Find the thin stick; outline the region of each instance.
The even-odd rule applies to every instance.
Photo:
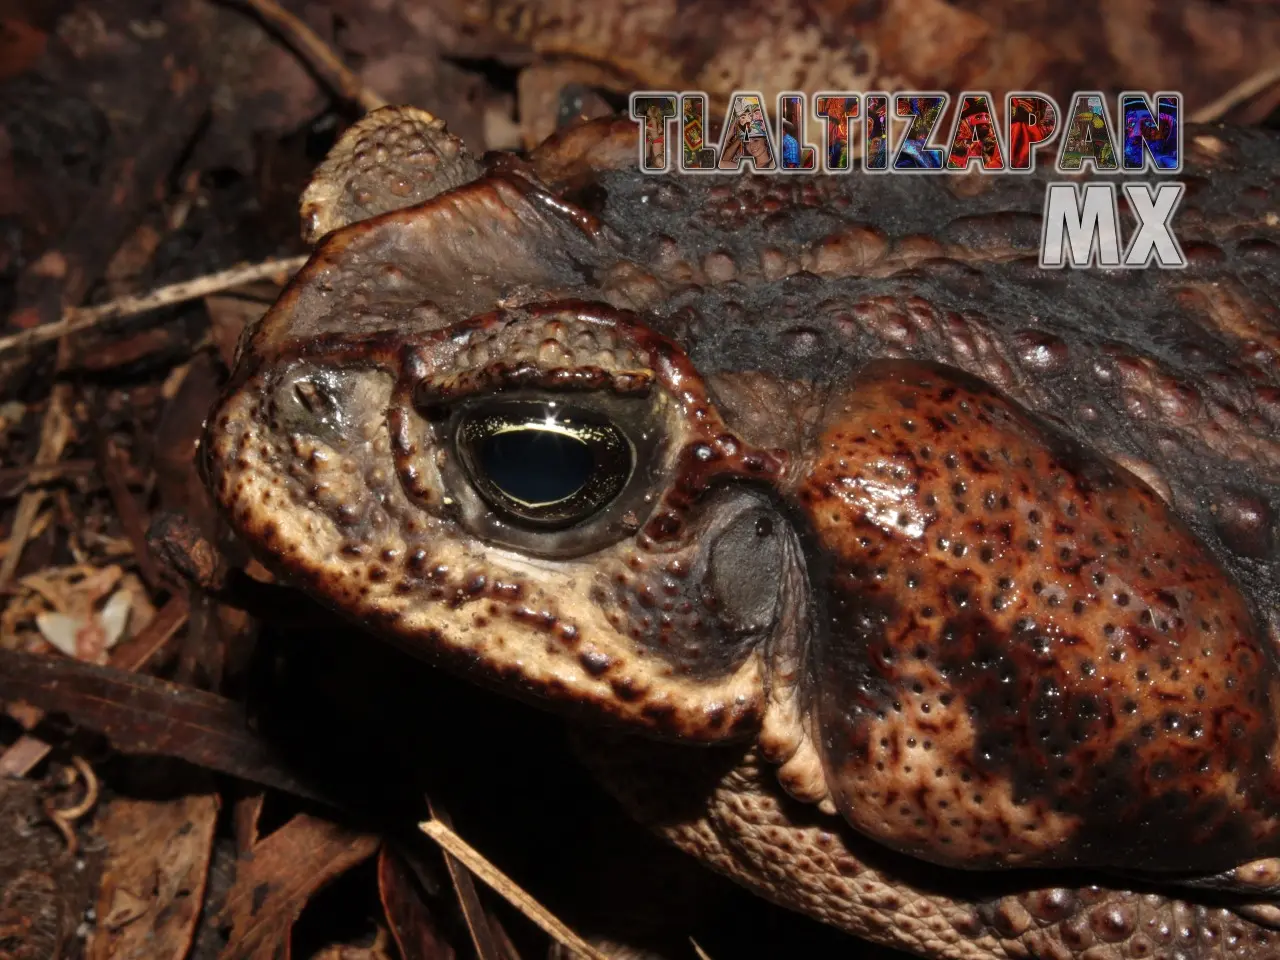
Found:
[[[420,829],[450,854],[455,857],[480,879],[529,918],[562,946],[589,960],[609,960],[606,956],[586,943],[453,831],[438,820],[428,820],[419,824]]]
[[[363,83],[307,25],[273,0],[244,0],[265,21],[279,31],[284,38],[324,81],[348,100],[357,104],[367,112],[386,106],[386,102]]]
[[[40,443],[34,462],[34,468],[50,467],[58,462],[71,434],[70,411],[73,394],[73,387],[65,381],[58,381],[53,387],[42,425]],[[40,488],[26,490],[20,498],[7,543],[7,548],[0,564],[0,587],[5,586],[13,577],[18,567],[24,549],[45,498],[45,491]]]
[[[0,467],[0,489],[14,484],[12,489],[0,490],[0,496],[13,497],[27,487],[48,485],[69,478],[77,478],[96,473],[99,468],[97,461],[82,458],[71,460],[64,460],[46,467],[25,466],[19,467]]]
[[[302,267],[308,259],[306,255],[237,266],[230,269],[161,287],[143,295],[122,297],[93,307],[66,309],[59,321],[45,324],[0,339],[0,354],[29,347],[98,326],[110,319],[131,316],[205,296],[273,276],[289,276]]]
[[[455,889],[464,918],[479,960],[502,960],[503,956],[499,952],[491,919],[480,900],[474,882],[473,873],[457,858],[445,852],[444,859]],[[452,831],[452,822],[446,812],[428,795],[426,799],[432,821]]]
[[[1241,82],[1223,95],[1192,114],[1189,119],[1192,123],[1209,123],[1219,119],[1232,109],[1280,81],[1280,64],[1273,64]]]

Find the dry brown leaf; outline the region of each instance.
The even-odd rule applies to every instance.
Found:
[[[17,584],[18,591],[0,617],[0,634],[9,648],[28,648],[36,637],[66,655],[98,664],[106,662],[106,654],[121,641],[142,631],[156,614],[145,586],[137,576],[116,565],[99,567],[87,563],[47,569],[24,577]]]
[[[423,901],[409,870],[400,858],[390,848],[384,847],[379,856],[378,867],[379,893],[387,923],[398,947],[402,960],[454,960],[455,952],[451,946],[442,940],[431,915]]]
[[[157,960],[181,960],[190,948],[204,896],[219,803],[216,794],[194,794],[171,800],[156,801],[118,798],[108,806],[96,829],[109,847],[97,906],[98,921],[85,953],[90,960],[145,956]]]
[[[217,922],[231,929],[228,942],[219,960],[290,960],[288,943],[292,926],[311,897],[328,883],[378,850],[379,837],[355,832],[309,815],[301,814],[253,846],[237,863],[235,880]]]
[[[133,231],[112,257],[105,270],[106,291],[111,298],[131,293],[138,277],[152,260],[164,237],[154,224],[144,222]]]
[[[46,600],[53,612],[75,617],[88,616],[97,604],[109,595],[124,575],[123,569],[115,565],[99,568],[85,563],[68,566],[48,568],[21,578],[18,586],[36,592]]]

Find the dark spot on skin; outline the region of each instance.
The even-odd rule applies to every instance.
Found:
[[[612,678],[609,685],[616,696],[626,702],[636,702],[644,693],[632,678],[628,677]]]
[[[1276,548],[1276,516],[1272,505],[1260,495],[1229,487],[1217,493],[1210,502],[1210,514],[1214,519],[1215,530],[1231,550],[1245,557],[1261,559],[1273,556]]]
[[[729,729],[729,733],[736,736],[755,731],[760,723],[760,716],[755,708],[735,710],[736,716]]]
[[[579,661],[585,671],[590,675],[596,678],[602,677],[612,664],[612,659],[602,652],[594,650],[586,650],[579,655]],[[614,687],[615,693],[617,693],[617,687]]]
[[[523,588],[521,584],[517,583],[509,583],[501,581],[493,581],[491,588],[491,595],[507,601],[517,601],[523,596]]]
[[[669,704],[646,704],[641,710],[642,715],[660,729],[670,725],[676,714],[675,708]]]

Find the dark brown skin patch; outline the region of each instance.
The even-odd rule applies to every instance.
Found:
[[[978,380],[937,365],[886,361],[869,365],[828,409],[817,466],[798,491],[821,549],[830,557],[823,636],[815,643],[814,684],[829,784],[843,813],[858,828],[889,845],[932,861],[966,867],[1082,865],[1153,871],[1206,871],[1227,868],[1245,848],[1262,857],[1280,847],[1280,782],[1274,765],[1280,680],[1273,656],[1237,588],[1152,489],[1029,415]]]

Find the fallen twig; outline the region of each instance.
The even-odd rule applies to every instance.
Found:
[[[111,319],[131,316],[195,299],[270,277],[289,277],[304,265],[308,257],[304,256],[270,260],[255,264],[239,265],[230,269],[161,287],[143,295],[122,297],[97,306],[67,309],[59,321],[45,324],[0,339],[0,353],[27,348],[96,327]]]
[[[72,478],[81,478],[97,473],[99,466],[95,460],[83,459],[65,460],[43,467],[28,466],[8,467],[0,467],[0,496],[11,497],[20,493],[28,487],[45,486]]]
[[[421,822],[418,827],[447,852],[458,859],[482,881],[524,914],[563,947],[590,960],[609,960],[605,956],[579,937],[445,824],[435,819]]]
[[[1269,87],[1280,82],[1280,64],[1273,64],[1246,79],[1218,98],[1191,114],[1189,121],[1195,123],[1209,123],[1220,119],[1233,108],[1257,95]]]
[[[71,434],[70,409],[73,389],[70,383],[60,381],[54,385],[42,425],[40,444],[34,460],[34,468],[50,467],[59,460]],[[27,489],[20,498],[3,557],[0,561],[0,588],[9,583],[18,567],[22,553],[45,497],[44,489]]]
[[[443,857],[457,893],[460,907],[479,960],[499,960],[502,956],[495,941],[494,932],[476,890],[472,873],[460,859],[446,852]],[[427,802],[432,821],[452,831],[452,824],[446,812],[428,796]]]
[[[153,590],[158,590],[162,587],[158,566],[149,549],[146,539],[146,526],[143,509],[129,489],[121,463],[121,455],[111,437],[99,435],[98,450],[102,473],[111,499],[126,536],[133,547],[134,558],[144,582]]]
[[[265,21],[281,33],[283,37],[328,86],[333,88],[346,99],[357,104],[367,112],[386,106],[386,102],[363,83],[355,73],[345,66],[329,46],[304,23],[273,0],[242,0]]]

